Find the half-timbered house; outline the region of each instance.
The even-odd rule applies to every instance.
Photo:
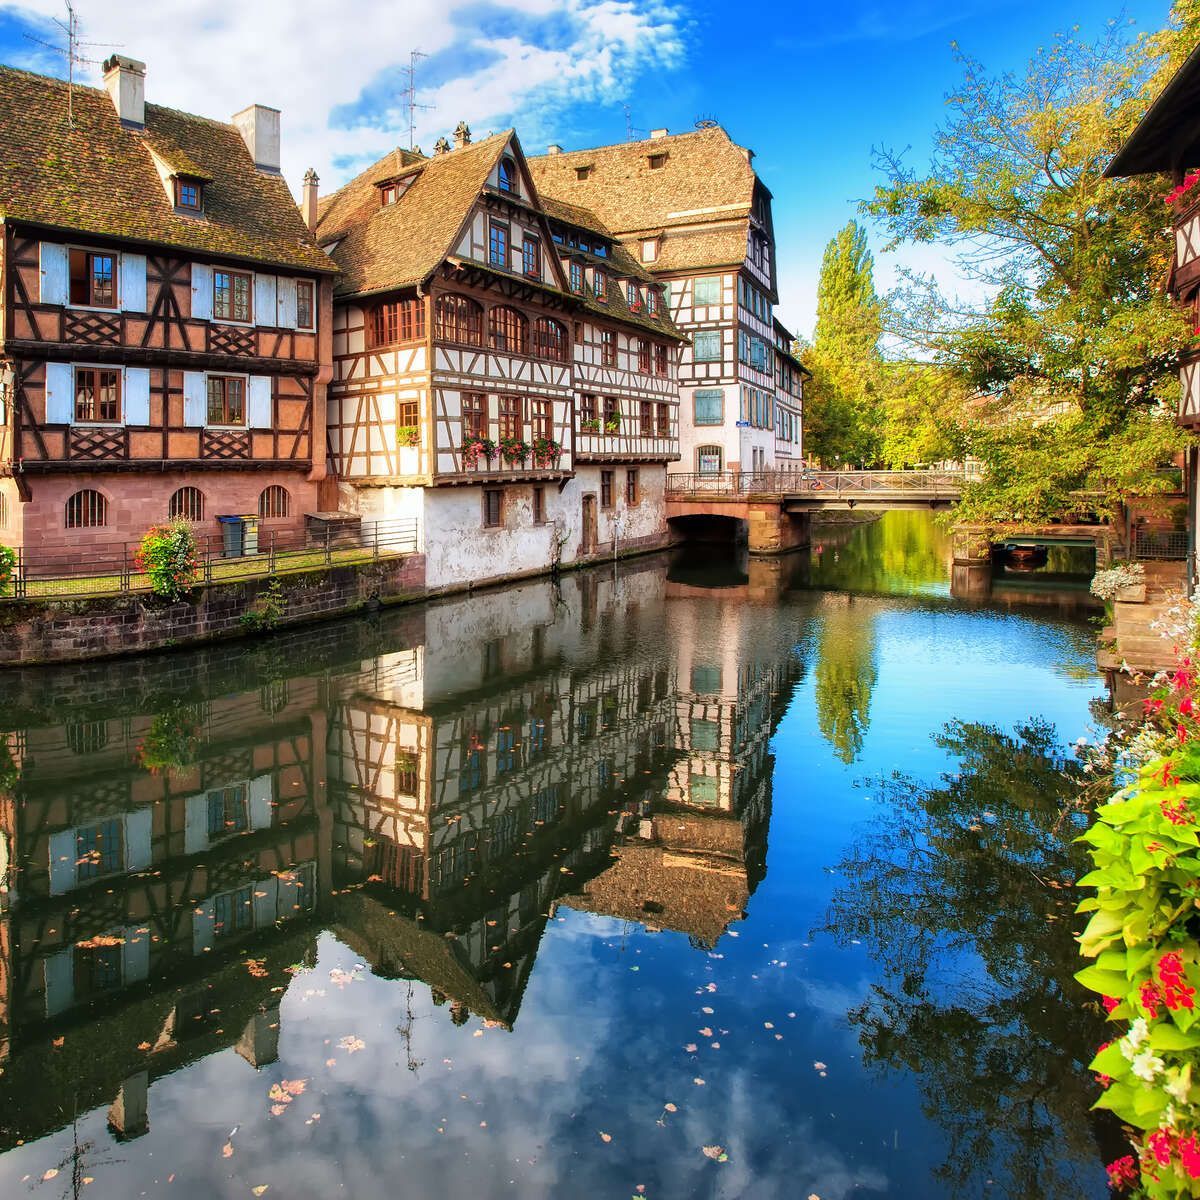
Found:
[[[775,450],[776,466],[785,469],[798,468],[802,461],[802,427],[804,380],[810,374],[796,355],[796,338],[776,317],[773,323],[774,336],[775,392]]]
[[[753,170],[751,151],[735,144],[723,128],[714,125],[680,136],[657,129],[645,140],[565,153],[556,145],[546,155],[529,158],[530,171],[543,197],[583,207],[595,214],[654,278],[669,289],[671,315],[678,328],[690,337],[680,365],[680,458],[673,471],[711,473],[729,470],[761,470],[773,466],[776,450],[773,308],[777,297],[771,194]]]
[[[219,515],[252,514],[273,525],[294,525],[315,508],[325,458],[324,391],[334,264],[317,248],[280,173],[278,111],[254,104],[224,123],[145,102],[145,64],[115,55],[105,63],[105,90],[0,67],[0,197],[4,290],[0,395],[0,541],[32,550],[66,550],[136,538],[150,525],[178,514],[213,532]]]
[[[322,202],[315,233],[341,271],[334,302],[334,374],[329,393],[329,506],[375,516],[417,517],[423,533],[428,587],[437,589],[518,575],[625,549],[648,548],[665,542],[665,465],[676,453],[676,368],[680,338],[652,281],[590,213],[562,207],[544,209],[512,130],[472,143],[466,125],[459,125],[453,148],[443,139],[432,158],[397,149]]]

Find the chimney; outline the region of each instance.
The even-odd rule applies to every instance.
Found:
[[[668,128],[658,128],[650,131],[650,139],[656,139],[665,138],[668,134]]]
[[[145,109],[145,63],[124,56],[113,54],[103,64],[103,80],[123,127],[140,129],[144,127]]]
[[[558,155],[562,153],[564,148],[559,144],[550,144],[547,148],[547,155]]]
[[[280,173],[280,111],[263,105],[253,104],[232,117],[232,121],[241,135],[258,169],[273,173]]]
[[[454,131],[454,144],[456,149],[461,149],[471,143],[471,133],[469,127],[466,122],[460,120]]]
[[[434,155],[441,155],[450,151],[451,147],[449,141],[443,136],[438,138],[434,146]]]
[[[317,222],[318,204],[318,190],[319,178],[314,169],[310,167],[306,172],[303,179],[301,207],[302,215],[306,225],[310,230],[314,229]]]

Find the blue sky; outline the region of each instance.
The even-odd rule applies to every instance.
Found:
[[[427,149],[463,117],[480,133],[514,124],[531,154],[554,140],[568,148],[624,139],[628,120],[641,133],[657,127],[686,131],[701,117],[715,117],[756,154],[756,166],[774,195],[781,284],[780,317],[800,333],[811,333],[820,260],[826,242],[878,180],[871,163],[872,146],[910,147],[915,162],[926,160],[946,94],[959,78],[949,45],[953,41],[995,70],[1016,69],[1053,34],[1079,24],[1084,35],[1117,18],[1151,31],[1166,23],[1169,0],[1003,0],[847,0],[842,4],[780,4],[762,0],[485,0],[473,4],[449,0],[237,0],[159,0],[154,5],[117,0],[77,0],[89,57],[102,58],[111,48],[148,62],[147,98],[223,118],[254,100],[283,109],[285,171],[295,190],[306,166],[315,166],[327,190],[388,149],[407,142],[407,119],[399,100],[410,48],[428,53],[419,65],[420,99],[434,106],[417,113],[417,141]],[[6,62],[62,75],[65,61],[29,40],[28,34],[60,41],[48,20],[62,12],[61,0],[0,1],[0,52]],[[906,264],[935,271],[953,288],[955,275],[937,252],[907,253]],[[896,258],[878,261],[880,285],[892,282]]]

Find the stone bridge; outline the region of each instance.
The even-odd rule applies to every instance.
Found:
[[[931,509],[949,506],[959,498],[964,481],[974,476],[960,470],[858,471],[790,471],[732,472],[705,474],[668,474],[666,489],[666,515],[673,533],[681,540],[731,540],[745,532],[751,554],[780,554],[809,545],[810,514],[824,510],[886,511],[892,509]]]

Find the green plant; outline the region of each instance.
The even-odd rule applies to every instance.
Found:
[[[583,433],[598,433],[600,429],[600,421],[596,418],[587,418],[580,421],[580,431]]]
[[[16,566],[17,554],[13,548],[0,544],[0,592],[6,591],[12,581]]]
[[[464,441],[462,448],[462,458],[464,467],[475,468],[478,464],[481,458],[486,459],[489,465],[496,452],[496,444],[491,438],[474,437]]]
[[[507,465],[523,465],[529,456],[530,446],[520,438],[507,436],[500,439],[499,448],[501,457]]]
[[[608,434],[617,434],[620,432],[621,416],[619,409],[605,418],[604,425],[604,431]]]
[[[532,447],[533,462],[535,467],[544,468],[557,466],[562,453],[562,446],[551,438],[539,437],[534,440]]]
[[[135,568],[149,577],[152,591],[157,595],[169,600],[176,600],[195,585],[199,567],[196,540],[190,523],[185,518],[176,518],[164,525],[154,525],[147,531],[134,555]]]
[[[418,447],[420,443],[420,431],[418,426],[414,425],[400,425],[397,430],[397,437],[398,445],[402,447]]]
[[[190,765],[196,760],[202,731],[202,721],[199,706],[173,700],[167,707],[155,715],[135,754],[135,762],[154,776]]]
[[[282,584],[278,576],[272,576],[263,592],[258,596],[253,604],[240,618],[241,624],[248,629],[257,632],[267,632],[277,627],[286,611],[287,601],[283,594]]]

